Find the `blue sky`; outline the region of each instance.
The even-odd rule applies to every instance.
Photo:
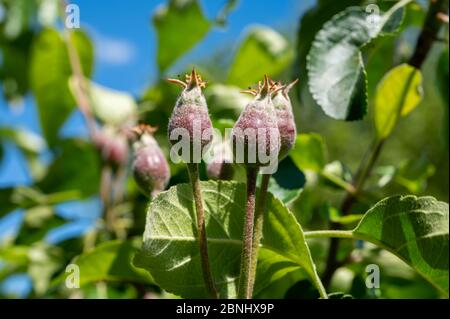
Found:
[[[161,0],[138,0],[134,1],[110,0],[108,2],[87,0],[72,0],[80,9],[81,26],[87,30],[94,43],[96,55],[94,74],[94,81],[117,90],[125,91],[137,96],[153,82],[157,80],[158,76],[156,61],[156,34],[151,22],[152,12],[166,1]],[[239,0],[237,8],[229,15],[228,24],[225,28],[215,28],[210,31],[206,38],[183,57],[178,65],[200,60],[202,56],[207,56],[225,45],[237,46],[246,29],[253,24],[262,24],[280,30],[295,34],[298,19],[302,12],[314,4],[314,0],[279,0],[275,1]],[[0,126],[25,128],[39,134],[40,130],[33,98],[28,95],[20,105],[10,106],[0,96]],[[6,144],[6,154],[0,166],[0,187],[18,184],[26,184],[29,179],[26,167],[21,156],[12,144]],[[79,136],[85,134],[85,127],[80,115],[75,111],[61,131],[62,136]],[[201,0],[201,5],[207,17],[213,19],[227,0]]]
[[[160,0],[137,0],[133,1],[115,0],[102,1],[82,0],[71,0],[80,7],[81,24],[88,32],[94,43],[96,56],[93,80],[101,84],[117,90],[125,91],[137,96],[153,82],[158,79],[156,60],[156,34],[151,22],[152,12],[166,1]],[[261,24],[295,35],[298,19],[304,11],[314,4],[314,0],[240,0],[237,7],[229,17],[226,28],[215,28],[174,67],[182,67],[183,64],[198,61],[204,56],[208,56],[217,49],[230,45],[235,48],[247,28],[254,24]],[[96,223],[92,215],[99,216],[101,209],[98,198],[93,198],[84,202],[69,203],[57,206],[57,214],[70,222],[48,234],[46,240],[52,244],[86,231]],[[36,110],[32,96],[27,96],[20,105],[8,105],[0,96],[0,127],[25,128],[39,134],[40,130]],[[4,148],[5,153],[0,163],[0,188],[27,184],[31,183],[26,163],[20,151],[11,143],[5,143]],[[0,220],[0,239],[17,231],[23,219],[23,211],[18,210]],[[74,112],[62,129],[61,136],[84,136],[86,132],[83,121],[78,113]],[[0,290],[16,289],[19,296],[26,295],[30,288],[30,282],[26,274],[19,274],[0,286]],[[227,0],[201,0],[201,5],[207,17],[213,19]],[[89,217],[84,216],[86,211],[90,212]]]

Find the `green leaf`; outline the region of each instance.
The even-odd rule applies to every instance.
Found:
[[[239,116],[245,106],[248,102],[252,100],[250,96],[242,93],[240,88],[235,86],[219,84],[213,84],[205,89],[205,97],[209,105],[211,106],[210,111],[213,117],[217,119],[226,118],[230,118],[236,120]]]
[[[273,177],[271,177],[269,183],[268,189],[270,193],[271,193],[277,198],[285,204],[288,204],[295,200],[300,194],[302,190],[302,188],[294,189],[289,189],[281,187]]]
[[[34,35],[31,31],[28,31],[23,33],[15,39],[10,41],[4,41],[0,38],[0,47],[2,58],[0,69],[0,77],[2,84],[3,94],[7,100],[14,101],[24,96],[27,92],[29,88],[29,73],[30,55],[32,39]]]
[[[367,90],[366,75],[361,50],[364,46],[381,34],[395,31],[401,21],[398,9],[407,2],[403,1],[398,3],[390,10],[382,16],[367,11],[362,7],[350,7],[333,17],[317,34],[307,58],[307,65],[310,91],[313,97],[327,115],[333,118],[343,120],[359,120],[367,113]]]
[[[307,78],[306,61],[307,55],[310,49],[316,33],[320,30],[324,23],[331,19],[334,15],[350,6],[356,6],[361,4],[364,0],[342,0],[338,1],[334,0],[317,0],[314,6],[303,14],[300,21],[297,36],[297,49],[296,68],[295,72],[300,79],[299,87],[306,88],[306,84],[309,82]],[[301,102],[306,102],[305,98],[309,95],[307,90],[299,90]]]
[[[196,240],[196,226],[191,187],[187,184],[178,184],[167,191],[159,194],[149,206],[142,250],[135,258],[134,263],[150,272],[155,280],[163,289],[180,296],[193,298],[206,297],[199,259],[198,244]],[[241,239],[245,208],[245,184],[234,182],[217,181],[201,182],[204,201],[211,267],[218,288],[222,298],[235,298],[236,294],[242,244]],[[276,257],[265,262],[280,263],[278,267],[258,267],[258,274],[256,278],[256,286],[262,289],[261,281],[265,281],[272,276],[274,271],[282,271],[281,267],[289,267],[286,271],[302,268],[317,286],[323,291],[301,229],[295,218],[281,202],[269,194],[267,204],[261,253],[260,258],[269,254]]]
[[[398,39],[394,37],[379,37],[363,48],[365,60],[365,64],[367,79],[367,84],[368,88],[367,93],[371,100],[375,93],[378,84],[386,73],[398,64],[399,59],[397,50],[398,46]]]
[[[0,218],[17,208],[20,206],[13,200],[14,188],[1,188],[0,191],[0,204],[1,202],[0,209]]]
[[[423,92],[422,87],[422,76],[420,70],[406,64],[403,64],[396,67],[386,74],[377,87],[374,104],[374,119],[375,127],[378,139],[385,139],[390,135],[400,117],[405,116],[411,112],[418,105],[422,99]]]
[[[39,242],[32,245],[28,252],[29,263],[27,271],[33,283],[33,288],[37,295],[43,295],[50,286],[52,276],[59,270],[62,265],[63,260],[62,255],[62,250],[58,247],[48,245],[48,244]]]
[[[0,246],[0,262],[2,263],[2,267],[0,269],[0,283],[5,278],[16,272],[22,272],[26,271],[26,267],[28,263],[28,247],[16,244],[14,245],[8,245]]]
[[[53,146],[58,138],[59,130],[70,114],[76,105],[68,86],[68,80],[72,73],[68,57],[66,45],[61,35],[54,29],[47,28],[42,31],[33,43],[30,70],[30,81],[32,90],[36,99],[41,125],[44,135],[49,145]],[[93,46],[87,35],[81,31],[75,31],[71,33],[72,40],[77,50],[85,76],[90,77],[92,72],[93,58]]]
[[[449,89],[448,91],[449,83],[449,51],[446,47],[441,54],[438,61],[437,66],[436,75],[437,73],[437,79],[438,85],[443,102],[444,113],[443,120],[443,134],[447,150],[449,145],[449,106],[448,108],[449,102]]]
[[[47,147],[46,141],[39,135],[27,130],[18,128],[2,128],[0,131],[0,138],[2,139],[9,140],[16,144],[26,157],[29,170],[33,179],[37,180],[41,178],[45,172],[45,166],[40,159],[40,155]]]
[[[90,251],[84,253],[76,257],[71,262],[79,267],[80,288],[90,283],[101,281],[122,281],[138,283],[154,283],[151,277],[146,271],[134,267],[131,262],[133,256],[139,248],[140,244],[136,241],[127,241],[115,240],[102,243]],[[63,282],[71,272],[63,272],[54,280],[53,284],[57,284]]]
[[[45,224],[54,216],[54,212],[52,207],[50,206],[37,206],[29,209],[25,211],[24,220],[24,224],[29,227],[32,228],[37,228],[44,227]]]
[[[345,225],[349,225],[353,224],[353,227],[361,220],[364,215],[362,214],[349,214],[343,215],[341,211],[335,207],[334,207],[328,202],[326,202],[321,205],[320,209],[320,213],[323,214],[326,220],[330,220],[331,222],[340,224]]]
[[[20,245],[10,245],[12,246],[0,247],[0,259],[2,262],[6,262],[9,264],[18,265],[23,266],[28,264],[29,262],[28,256],[29,252],[29,247]]]
[[[328,294],[328,296],[331,299],[354,299],[352,295],[341,292],[335,292]]]
[[[0,246],[0,261],[6,262],[9,267],[15,269],[22,269],[28,273],[33,283],[33,289],[37,295],[43,295],[49,287],[51,277],[61,266],[62,258],[62,252],[60,248],[41,242],[36,242],[29,246],[18,245],[1,248]]]
[[[73,190],[79,190],[81,197],[87,197],[98,193],[99,189],[100,171],[100,158],[97,149],[91,144],[81,140],[73,139],[63,140],[60,144],[60,151],[55,159],[50,166],[45,177],[36,184],[44,193],[52,193]]]
[[[2,9],[4,10],[2,18],[3,30],[2,30],[6,38],[12,39],[16,38],[27,28],[34,13],[36,9],[37,5],[35,1],[23,0],[15,0],[11,1],[7,1],[5,7],[2,3]]]
[[[272,29],[263,26],[259,26],[251,29],[246,37],[241,44],[235,56],[228,76],[227,83],[235,85],[242,88],[250,86],[261,80],[265,74],[274,77],[283,71],[291,63],[293,56],[293,52],[287,40],[281,35]]]
[[[320,172],[325,166],[327,161],[327,154],[325,144],[322,137],[318,134],[314,133],[308,134],[299,134],[296,139],[294,147],[290,154],[290,156],[299,169],[306,171]]]
[[[163,72],[206,35],[210,28],[210,23],[204,15],[197,0],[169,0],[168,5],[161,5],[155,12],[153,16],[153,21],[156,31],[158,42],[157,60],[160,72]]]
[[[216,17],[215,22],[218,26],[225,27],[227,24],[227,20],[232,11],[237,7],[239,1],[237,0],[227,0],[226,2],[220,10]]]
[[[90,101],[90,105],[95,116],[103,122],[115,125],[118,125],[135,120],[137,117],[137,104],[132,96],[124,92],[114,90],[100,85],[93,82],[91,82],[88,91],[88,97]],[[77,87],[76,78],[72,76],[69,81],[69,86],[74,97],[76,97],[74,93]]]
[[[438,201],[432,197],[417,197],[409,195],[407,196],[395,196],[384,199],[378,203],[368,211],[353,232],[356,237],[372,242],[396,255],[412,267],[426,279],[448,296],[448,290],[449,280],[448,276],[449,262],[449,208],[447,203]]]
[[[306,180],[304,174],[299,170],[290,157],[287,157],[278,164],[278,168],[269,181],[269,185],[268,189],[274,196],[282,201],[285,205],[292,203],[301,193],[305,184]]]
[[[41,136],[34,133],[30,131],[24,129],[8,128],[0,128],[0,137],[4,138],[13,142],[27,155],[36,155],[43,151],[46,147],[46,142]]]
[[[407,160],[401,163],[399,168],[394,177],[396,182],[402,185],[406,188],[412,193],[418,193],[422,192],[426,189],[428,177],[429,178],[434,175],[435,171],[435,166],[430,162],[426,156],[421,156],[420,158],[412,160]]]
[[[343,183],[350,185],[353,179],[351,171],[345,164],[340,161],[333,161],[333,162],[326,164],[321,173],[321,175],[324,185],[335,188],[340,189],[345,188]]]
[[[440,55],[437,65],[437,73],[438,87],[439,87],[442,98],[445,103],[446,107],[448,105],[449,101],[449,92],[448,88],[449,82],[449,51],[447,47],[446,49],[444,49]]]
[[[37,14],[38,20],[41,25],[48,27],[53,26],[56,22],[59,16],[60,10],[61,10],[60,6],[60,2],[57,0],[39,0],[39,6]]]

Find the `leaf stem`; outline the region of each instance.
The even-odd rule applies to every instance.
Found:
[[[309,239],[310,238],[340,238],[351,239],[355,239],[355,236],[354,236],[352,231],[340,230],[320,230],[318,231],[305,231],[304,234],[305,238]]]
[[[353,184],[349,183],[337,176],[329,173],[325,171],[321,171],[320,173],[320,177],[321,176],[334,184],[339,187],[340,187],[347,192],[351,194],[354,194],[356,190]]]
[[[252,248],[252,255],[250,275],[250,295],[252,295],[255,281],[257,266],[260,243],[263,236],[264,213],[265,213],[267,197],[268,189],[269,182],[272,174],[263,174],[257,203],[256,204],[254,223],[254,228]]]
[[[446,15],[449,7],[449,0],[435,0],[433,1],[429,1],[429,8],[420,34],[418,38],[414,52],[410,59],[408,63],[418,69],[420,69],[427,56],[431,49],[434,41],[438,38],[438,34],[441,27],[444,23],[439,17],[442,14]]]
[[[247,167],[247,197],[246,212],[243,233],[243,245],[241,259],[241,265],[238,290],[238,298],[243,299],[252,299],[252,282],[251,278],[252,262],[253,238],[254,221],[255,203],[256,181],[258,170],[258,168],[251,167]]]
[[[91,111],[92,110],[89,99],[87,95],[87,86],[84,75],[79,55],[71,37],[72,32],[71,29],[65,28],[63,34],[65,38],[68,56],[72,74],[76,81],[74,91],[75,98],[79,109],[85,119],[89,132],[91,138],[94,138],[96,131],[96,123]],[[65,16],[66,17],[64,8],[65,8],[67,4],[65,0],[61,0],[60,4],[61,8],[61,17],[64,23]]]
[[[355,190],[353,193],[347,193],[341,205],[341,211],[344,215],[348,213],[356,200],[373,168],[379,156],[384,145],[385,140],[378,140],[372,144],[368,155],[363,158],[358,169],[355,177],[353,183]],[[323,282],[326,287],[330,284],[331,280],[336,269],[342,266],[343,262],[337,261],[337,254],[339,247],[339,238],[333,237],[330,241],[325,269],[322,278]],[[332,222],[330,225],[331,228],[338,228],[342,225]]]
[[[187,166],[192,187],[196,210],[198,238],[201,262],[203,277],[205,284],[206,289],[210,297],[216,299],[218,298],[218,294],[212,274],[208,252],[206,231],[205,222],[205,217],[201,192],[200,181],[198,171],[198,163],[188,163]]]

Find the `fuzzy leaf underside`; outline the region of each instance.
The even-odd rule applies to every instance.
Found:
[[[201,271],[196,234],[195,214],[190,184],[180,184],[158,195],[149,206],[142,250],[135,256],[134,264],[150,272],[155,281],[164,289],[182,297],[197,298],[206,298]],[[240,265],[242,228],[244,219],[245,205],[245,184],[234,182],[216,181],[201,182],[205,209],[208,243],[212,272],[222,298],[235,298]],[[301,268],[309,275],[313,282],[318,282],[318,277],[300,226],[286,207],[277,199],[269,195],[267,204],[262,245],[259,256],[260,264],[257,273],[255,293],[267,285],[268,278],[277,278],[294,270]],[[277,258],[266,258],[273,255]]]
[[[395,196],[384,199],[378,203],[368,211],[353,232],[355,236],[375,243],[393,253],[408,264],[440,290],[448,296],[449,277],[448,279],[449,257],[449,207],[447,203],[441,202],[432,197],[418,197],[410,195],[406,196]]]

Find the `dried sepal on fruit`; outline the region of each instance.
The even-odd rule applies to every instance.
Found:
[[[194,150],[201,152],[205,146],[211,143],[212,139],[212,124],[208,112],[208,108],[202,90],[206,84],[194,68],[191,73],[185,76],[185,81],[177,79],[168,79],[169,82],[182,86],[183,90],[177,100],[168,124],[168,133],[169,143],[174,144],[183,139],[189,143],[191,148],[194,147]],[[192,160],[192,156],[190,156],[189,160]]]
[[[135,140],[133,144],[134,156],[132,166],[132,170],[134,178],[141,191],[147,196],[152,198],[162,191],[166,188],[170,178],[170,169],[167,161],[161,149],[153,136],[156,129],[147,125],[141,125],[133,129],[133,133],[135,134]]]

